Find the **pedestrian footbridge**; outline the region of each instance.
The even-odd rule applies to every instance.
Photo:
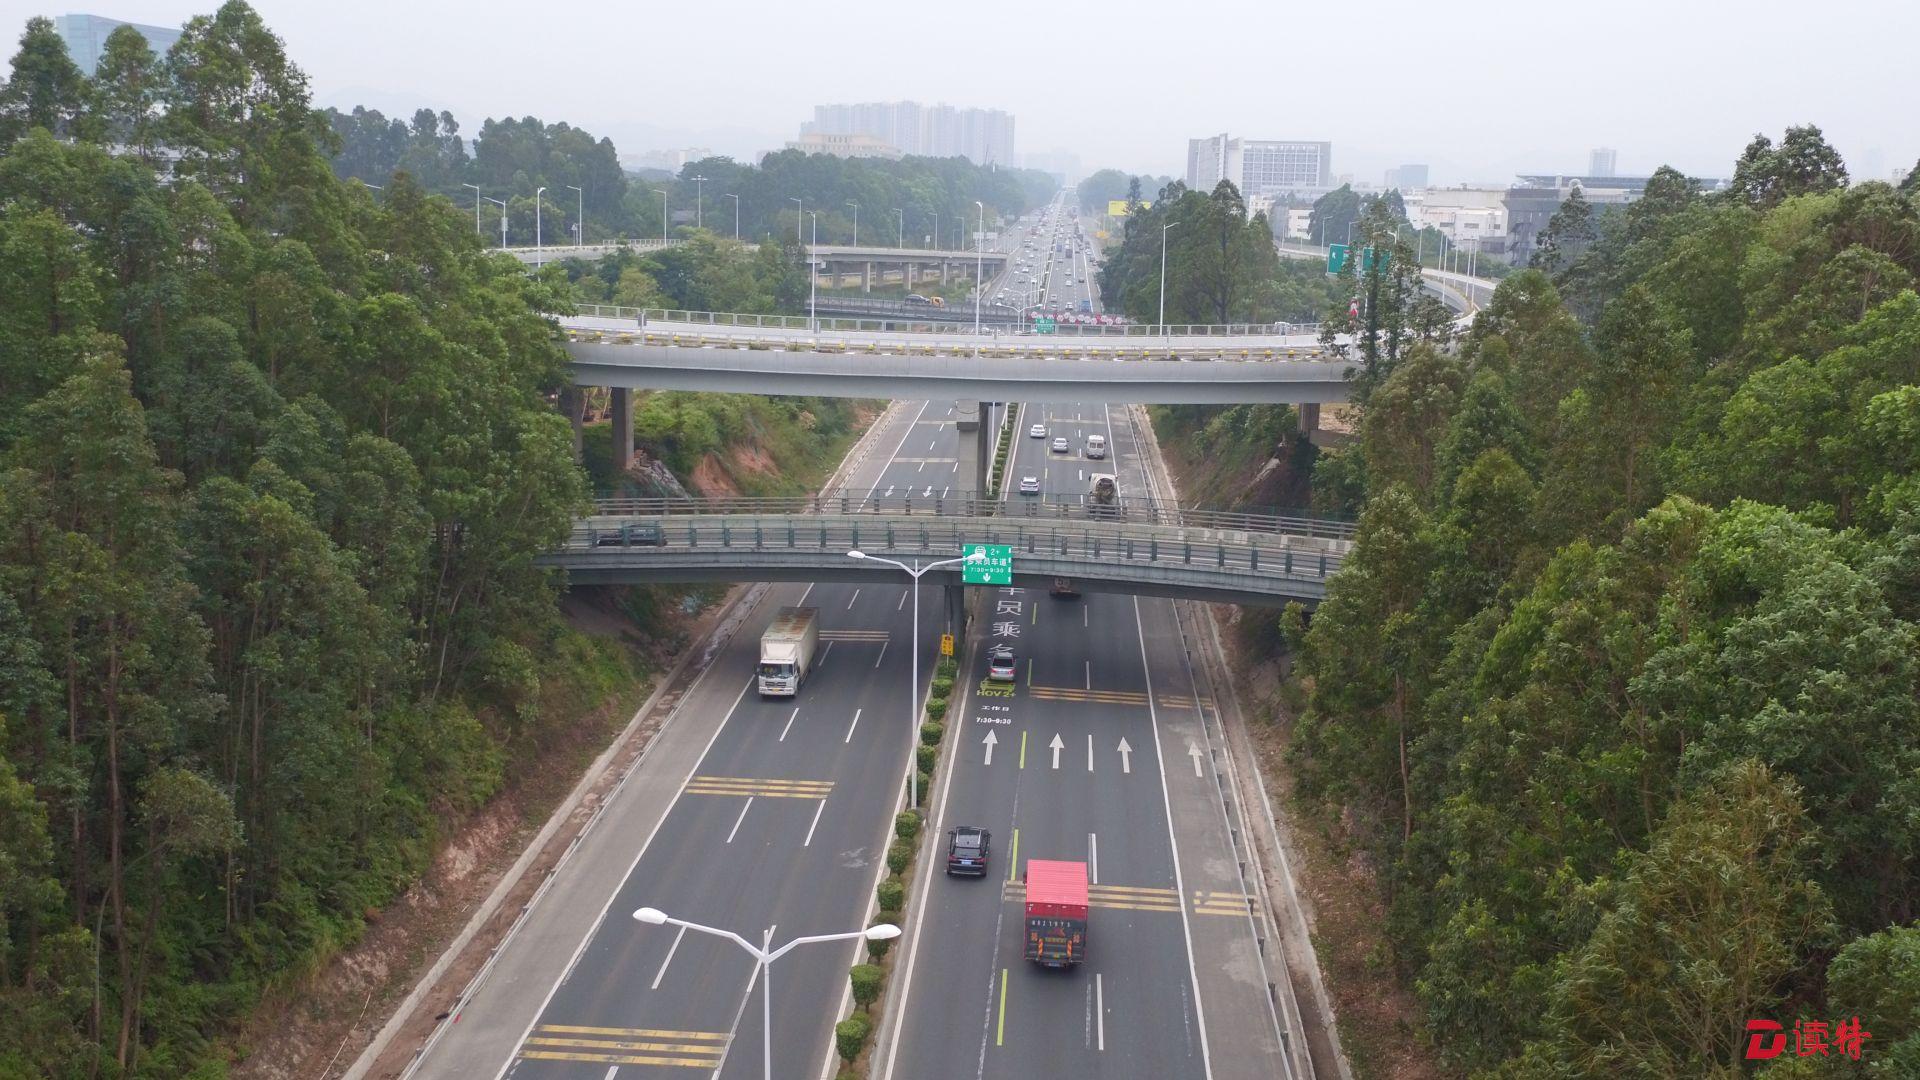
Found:
[[[1082,591],[1178,597],[1242,604],[1277,605],[1296,600],[1315,605],[1351,546],[1352,524],[1276,514],[1231,514],[1188,510],[1146,499],[1126,499],[1113,506],[1088,505],[1084,500],[1002,502],[971,497],[843,492],[792,499],[625,499],[597,501],[591,514],[577,521],[566,544],[537,561],[564,570],[575,584],[726,581],[909,581],[905,573],[871,559],[849,559],[851,549],[906,562],[954,558],[970,543],[1005,544],[1013,549],[1015,587],[1044,588],[1065,577]],[[958,567],[935,572],[941,584],[958,587]]]

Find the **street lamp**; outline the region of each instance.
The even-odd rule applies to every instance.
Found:
[[[898,216],[898,234],[897,243],[900,248],[904,250],[904,211],[900,208],[895,208],[893,212]]]
[[[817,317],[815,313],[817,290],[817,268],[815,264],[817,245],[817,212],[807,212],[811,222],[811,237],[807,253],[807,266],[809,277],[809,331],[818,334]]]
[[[659,194],[662,200],[662,241],[664,246],[668,239],[668,195],[664,189],[652,189],[655,193]]]
[[[797,203],[796,220],[796,246],[800,245],[803,241],[802,232],[802,225],[805,212],[803,199],[799,197],[789,197],[788,200]]]
[[[899,561],[869,554],[855,548],[847,552],[848,558],[885,563],[906,572],[912,580],[913,618],[911,673],[909,697],[909,729],[918,729],[917,708],[919,640],[919,578],[926,573],[939,567],[980,560],[984,557],[976,552],[963,556],[933,562],[923,567],[916,562],[912,567]],[[910,807],[918,808],[917,759],[909,762],[910,782]]]
[[[1167,250],[1167,231],[1177,226],[1179,222],[1168,222],[1162,229],[1162,254],[1160,280],[1159,318],[1160,328],[1164,338],[1166,334],[1166,325],[1164,321],[1165,293]]]
[[[703,228],[703,185],[706,178],[702,176],[696,176],[692,178],[696,183],[696,228]]]
[[[479,185],[464,183],[460,186],[471,188],[475,191],[476,195],[475,212],[475,223],[476,233],[481,232],[481,202],[482,194]]]
[[[734,239],[737,244],[740,240],[740,200],[737,194],[728,193],[722,197],[733,199],[735,203],[734,214]]]
[[[853,221],[853,237],[852,246],[857,247],[859,243],[858,238],[859,206],[856,202],[848,201],[845,205],[852,207],[854,212]]]
[[[939,216],[937,210],[932,211],[933,227],[933,241],[932,246],[934,250],[939,250]]]
[[[981,333],[981,303],[984,291],[982,246],[984,234],[984,205],[982,201],[975,200],[979,213],[979,220],[975,235],[976,261],[975,291],[976,297],[976,316],[974,330],[976,337]]]
[[[541,221],[541,196],[547,188],[541,185],[536,191],[536,268],[543,264]]]
[[[584,246],[584,197],[582,188],[572,185],[565,185],[577,193],[577,213],[575,226],[577,231],[577,246]]]
[[[762,944],[758,948],[736,933],[672,917],[657,908],[643,907],[632,912],[632,918],[646,925],[672,925],[733,941],[754,958],[758,968],[763,1006],[763,1080],[771,1080],[771,964],[797,946],[804,944],[852,940],[883,941],[900,937],[901,931],[898,926],[888,923],[877,924],[860,931],[797,937],[775,950],[771,946],[772,927],[765,931]]]
[[[502,200],[486,197],[485,201],[498,205],[502,208],[501,227],[501,249],[506,251],[507,245],[508,215],[508,203]]]

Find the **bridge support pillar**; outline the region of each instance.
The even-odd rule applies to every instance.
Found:
[[[949,283],[950,269],[950,263],[943,259],[940,265],[940,281],[943,287]]]
[[[634,457],[634,434],[632,410],[632,389],[615,387],[610,389],[611,398],[612,447],[616,471],[624,473],[631,465]]]
[[[862,283],[862,289],[863,293],[871,293],[872,289],[874,273],[874,264],[870,261],[863,264]]]
[[[961,400],[956,403],[955,417],[958,440],[956,455],[961,468],[960,475],[967,483],[962,489],[974,498],[984,500],[987,496],[987,477],[991,451],[989,434],[985,431],[979,401]]]
[[[945,613],[945,632],[953,635],[956,642],[956,652],[958,652],[957,643],[964,641],[966,632],[966,586],[959,584],[948,584],[943,586]]]
[[[1303,403],[1296,406],[1299,422],[1299,430],[1304,434],[1310,437],[1319,430],[1320,411],[1321,407],[1319,403]]]

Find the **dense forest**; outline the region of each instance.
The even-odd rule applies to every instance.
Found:
[[[1871,1035],[1862,1057],[1785,1055],[1767,1077],[1920,1077],[1920,375],[1920,184],[1853,183],[1816,128],[1793,128],[1780,144],[1758,137],[1738,163],[1730,191],[1703,196],[1677,171],[1661,169],[1639,202],[1597,221],[1573,208],[1540,267],[1510,275],[1458,346],[1363,344],[1357,443],[1314,462],[1316,495],[1359,516],[1357,544],[1321,606],[1284,619],[1300,693],[1292,750],[1301,799],[1344,848],[1373,867],[1389,913],[1390,963],[1425,1011],[1425,1033],[1457,1073],[1499,1078],[1743,1076],[1746,1020],[1838,1022],[1856,1016]]]
[[[236,0],[199,19],[162,58],[128,27],[113,34],[96,78],[82,78],[47,19],[28,22],[0,106],[0,666],[0,1077],[218,1075],[225,1056],[218,1034],[267,990],[315,970],[418,874],[446,827],[504,783],[510,762],[634,679],[626,654],[569,631],[556,614],[556,581],[531,561],[564,535],[587,490],[551,395],[564,381],[564,355],[543,312],[566,310],[570,290],[556,268],[541,277],[483,248],[468,213],[397,173],[378,194],[334,176],[335,133],[309,106],[307,83],[254,11]]]
[[[852,241],[857,207],[860,236],[865,242],[927,246],[937,234],[941,245],[966,247],[977,220],[976,199],[986,206],[989,229],[1046,201],[1056,185],[1041,171],[976,166],[963,158],[850,159],[789,149],[765,156],[756,166],[718,157],[688,163],[677,178],[655,182],[636,180],[621,170],[615,144],[565,123],[545,123],[533,117],[485,120],[469,149],[454,116],[421,109],[408,122],[360,107],[348,113],[324,111],[340,147],[332,163],[338,176],[379,183],[396,171],[408,171],[425,189],[474,205],[472,185],[508,206],[480,201],[480,232],[497,242],[502,212],[507,215],[510,243],[531,245],[535,238],[535,189],[548,187],[540,206],[540,232],[546,244],[572,244],[576,219],[585,212],[587,240],[663,236],[662,190],[672,219],[667,235],[682,234],[694,223],[731,238],[738,209],[739,236],[747,242],[783,241],[812,228],[816,212],[821,243]]]

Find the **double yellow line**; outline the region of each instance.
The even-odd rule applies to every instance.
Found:
[[[689,781],[685,792],[692,794],[822,799],[827,798],[833,786],[831,781],[742,778],[697,775]]]
[[[1113,705],[1144,706],[1148,704],[1148,696],[1141,692],[1109,690],[1092,690],[1064,687],[1029,686],[1030,695],[1038,700],[1086,702]]]
[[[730,1036],[724,1032],[710,1032],[566,1025],[541,1025],[527,1038],[519,1055],[523,1059],[584,1062],[615,1065],[658,1065],[713,1069],[720,1065]]]

